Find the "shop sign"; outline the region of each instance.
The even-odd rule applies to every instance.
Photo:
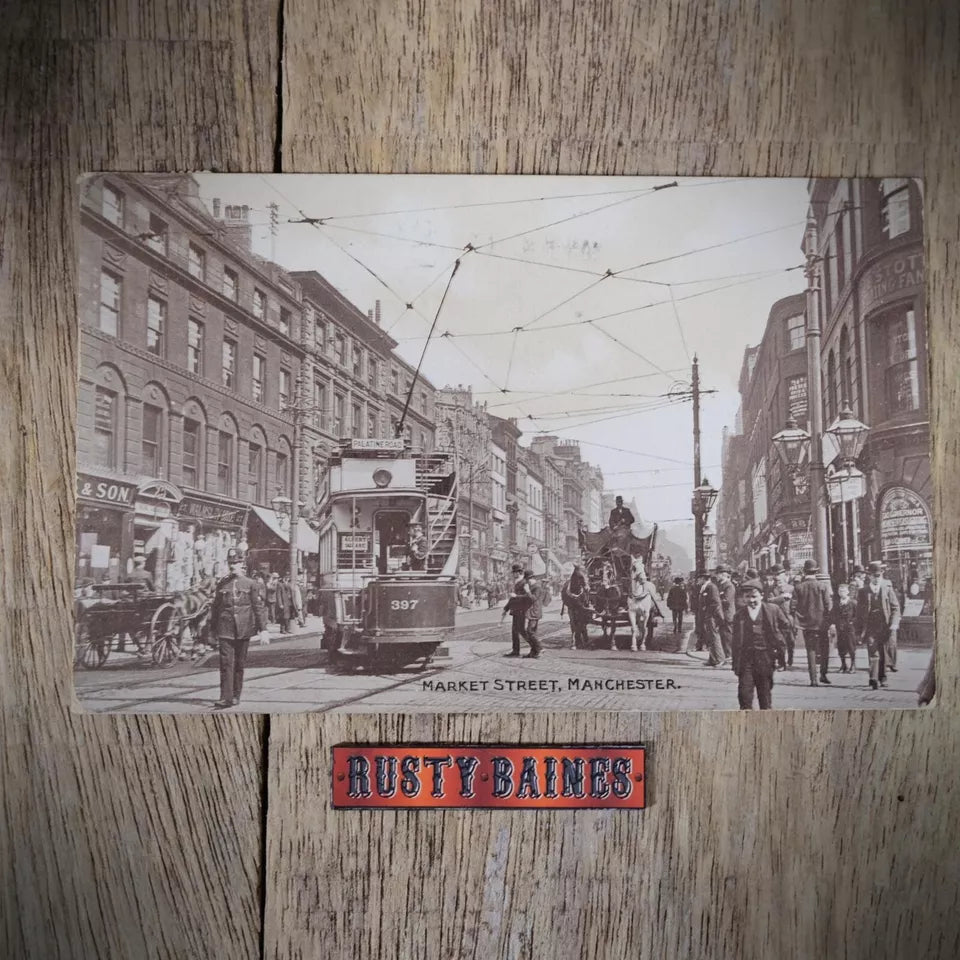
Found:
[[[246,519],[247,508],[218,503],[186,497],[180,503],[178,511],[178,519],[187,521],[194,520],[216,526],[242,527]]]
[[[909,488],[901,487],[893,487],[886,491],[881,500],[879,512],[880,521],[881,547],[884,554],[912,550],[927,550],[931,549],[930,520],[927,508],[921,497]]]
[[[788,411],[798,424],[806,422],[808,415],[808,404],[807,381],[806,375],[791,377],[788,381]]]
[[[168,519],[172,514],[172,509],[170,504],[165,502],[159,502],[155,503],[149,502],[137,502],[136,512],[138,516],[144,516],[159,519]]]
[[[133,504],[136,489],[134,485],[111,480],[105,480],[90,475],[79,473],[76,478],[77,488],[77,496],[100,502],[129,506]]]
[[[917,252],[893,257],[873,266],[865,273],[861,286],[861,311],[866,314],[876,305],[893,298],[903,291],[914,291],[922,288],[924,281],[924,263],[922,250]]]
[[[370,550],[370,534],[351,534],[341,533],[339,536],[339,550],[342,552],[352,552],[365,553]]]

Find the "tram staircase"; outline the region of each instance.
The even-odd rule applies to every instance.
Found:
[[[447,562],[457,543],[457,525],[456,520],[458,493],[457,478],[448,455],[418,456],[416,463],[416,480],[418,488],[427,494],[427,521],[425,527],[429,548],[425,566],[428,573],[438,575],[442,573]]]

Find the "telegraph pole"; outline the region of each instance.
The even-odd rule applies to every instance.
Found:
[[[694,491],[700,486],[702,481],[701,472],[700,427],[700,386],[698,356],[694,355],[692,366],[691,392],[693,411],[694,469]],[[702,511],[695,502],[694,516],[695,522],[695,571],[698,575],[705,572],[704,538],[704,517]]]
[[[293,420],[292,480],[291,493],[289,550],[289,570],[291,585],[297,584],[298,568],[298,536],[300,489],[300,469],[302,450],[302,421],[304,412],[302,408],[302,379],[299,375],[295,380],[294,391]]]

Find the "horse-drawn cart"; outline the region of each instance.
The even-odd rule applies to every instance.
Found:
[[[118,583],[114,584],[95,584],[84,587],[75,602],[75,666],[86,669],[96,669],[103,666],[112,650],[132,644],[141,658],[148,658],[157,666],[169,666],[180,657],[187,628],[197,629],[196,624],[206,613],[205,607],[192,611],[185,609],[182,594],[150,594],[142,583]]]
[[[645,567],[654,553],[657,530],[657,525],[647,537],[636,537],[628,527],[589,532],[581,530],[580,543],[585,570],[589,584],[590,605],[588,609],[591,623],[602,626],[604,640],[613,648],[618,627],[629,627],[634,641],[638,639],[642,647],[648,618],[652,616],[663,617],[654,584],[646,578]]]

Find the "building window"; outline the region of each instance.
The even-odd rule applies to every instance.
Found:
[[[379,366],[377,360],[372,356],[368,358],[367,373],[369,386],[373,389],[378,389],[379,371]]]
[[[836,214],[837,222],[834,229],[836,264],[837,293],[843,290],[846,281],[847,271],[847,259],[845,231],[845,223],[847,215],[842,205]]]
[[[261,503],[261,487],[263,450],[261,446],[251,442],[248,448],[248,498],[251,503]]]
[[[375,412],[368,412],[367,417],[367,437],[372,438],[376,438],[378,433],[377,428],[377,417]]]
[[[224,387],[233,388],[235,384],[236,374],[236,342],[224,337],[222,351],[222,380]]]
[[[253,359],[252,388],[252,397],[257,402],[264,402],[264,387],[266,371],[266,362],[264,357],[258,354],[254,354]]]
[[[280,412],[288,409],[290,400],[290,372],[282,368],[279,373],[279,391],[278,404]]]
[[[197,421],[185,417],[183,425],[182,481],[187,487],[200,488],[199,479],[201,475],[202,467],[201,453],[202,449],[201,433],[202,425]]]
[[[803,315],[798,315],[787,319],[788,350],[791,351],[803,348],[805,345],[805,320]]]
[[[118,227],[123,228],[124,196],[112,187],[105,184],[103,188],[102,203],[102,214],[104,218]]]
[[[836,361],[834,352],[831,350],[828,356],[826,376],[826,395],[824,398],[826,418],[829,424],[835,417],[837,406],[836,402],[837,390]]]
[[[362,409],[360,404],[356,402],[352,404],[351,414],[352,412],[351,428],[353,437],[362,437]]]
[[[119,316],[121,293],[121,280],[107,271],[101,270],[99,330],[112,336],[117,336],[119,327]]]
[[[427,413],[428,396],[426,391],[421,391],[419,395],[419,409],[422,414],[426,415]]]
[[[275,466],[275,481],[278,489],[286,494],[288,490],[288,458],[286,453],[281,452],[277,452]]]
[[[424,431],[420,431],[420,451],[425,453],[428,452],[428,444],[427,435]]]
[[[232,434],[221,430],[218,437],[218,492],[223,495],[232,495],[233,479],[233,450],[234,438]]]
[[[203,374],[203,325],[191,317],[188,321],[188,343],[187,366],[189,371],[199,376]]]
[[[346,349],[345,338],[340,334],[335,335],[335,358],[338,364],[343,365],[345,364],[345,347]]]
[[[915,316],[913,309],[907,309],[904,313],[893,316],[887,322],[887,348],[886,393],[889,416],[917,410],[920,405]]]
[[[190,275],[202,281],[205,279],[205,254],[203,250],[191,243],[188,248],[188,268]]]
[[[233,302],[237,302],[239,297],[239,278],[237,273],[228,267],[225,266],[223,270],[223,294]]]
[[[163,452],[162,447],[162,434],[163,412],[160,408],[147,404],[143,404],[142,417],[141,472],[146,475],[154,477],[161,477]]]
[[[95,392],[93,460],[97,466],[113,470],[116,465],[116,420],[117,398],[116,394],[101,387],[96,387]]]
[[[166,256],[168,252],[168,224],[159,217],[152,213],[149,214],[149,231],[144,239],[147,246],[162,256]]]
[[[360,347],[354,344],[352,355],[353,355],[352,371],[355,377],[362,378],[362,351]]]
[[[326,388],[320,381],[314,380],[314,425],[322,429],[326,423]]]
[[[332,428],[335,437],[339,438],[343,436],[344,424],[344,397],[340,394],[334,393],[333,420]]]
[[[253,295],[253,314],[256,319],[260,320],[264,320],[266,315],[266,295],[260,290],[255,288]]]
[[[840,381],[840,406],[852,405],[853,401],[852,384],[852,359],[850,355],[848,329],[843,327],[840,338],[839,347]]]
[[[149,296],[147,306],[147,350],[158,356],[163,356],[166,307],[165,302]]]
[[[391,371],[391,390],[394,395],[399,395],[400,391],[399,371],[394,367]]]
[[[909,231],[911,226],[910,217],[909,181],[905,178],[885,178],[880,181],[881,199],[881,223],[883,231],[891,240]]]
[[[315,349],[319,352],[324,352],[326,348],[326,325],[322,320],[316,319],[314,325]]]
[[[281,307],[279,317],[279,327],[280,333],[286,336],[290,336],[290,319],[291,315],[288,309]]]

